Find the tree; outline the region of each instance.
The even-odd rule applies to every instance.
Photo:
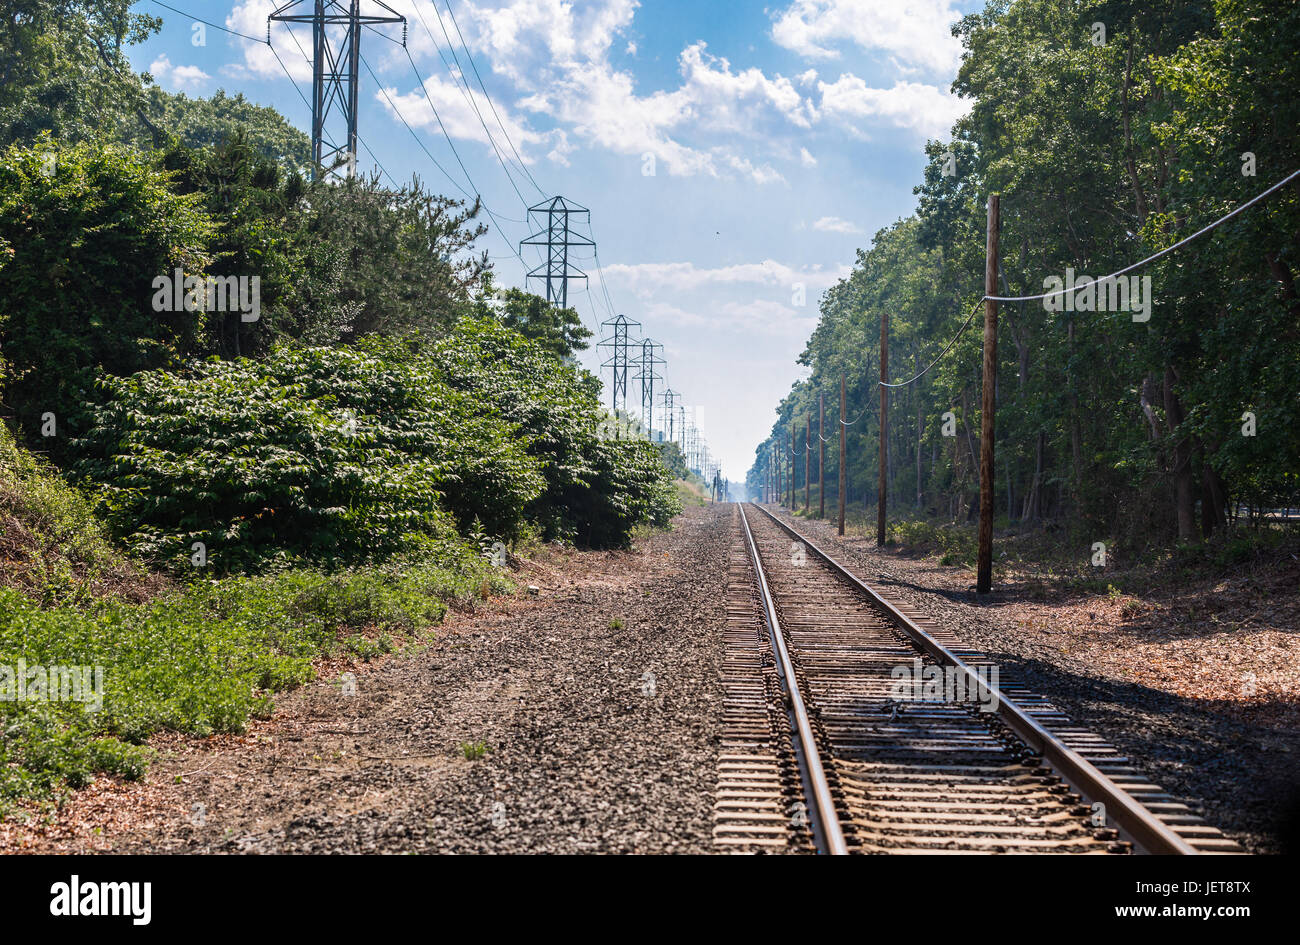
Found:
[[[310,138],[292,125],[274,108],[251,103],[240,93],[230,97],[221,89],[210,97],[189,98],[183,93],[171,93],[154,85],[147,90],[147,102],[144,109],[154,128],[164,129],[172,141],[193,149],[220,148],[239,138],[256,154],[279,165],[282,170],[306,174],[311,161]],[[135,128],[127,128],[123,135],[144,150],[155,145],[155,136],[152,129],[139,122]]]
[[[0,145],[31,144],[45,131],[56,140],[70,143],[92,139],[129,121],[151,126],[143,112],[143,82],[131,69],[124,47],[141,42],[161,27],[160,18],[129,12],[133,0],[8,0],[0,10]]]
[[[209,261],[206,248],[214,227],[194,196],[177,194],[156,156],[145,156],[113,144],[80,144],[58,150],[47,136],[31,148],[8,147],[0,160],[0,241],[9,246],[9,260],[0,270],[0,348],[6,363],[4,398],[30,436],[41,428],[43,414],[53,413],[59,435],[47,441],[57,456],[76,427],[98,372],[122,375],[173,363],[196,350],[205,322],[203,312],[154,308],[155,278],[172,276],[177,268],[188,274],[201,273]]]
[[[498,316],[501,323],[534,341],[559,360],[570,358],[578,351],[588,349],[587,340],[594,335],[583,323],[576,310],[571,308],[561,309],[541,297],[516,288],[511,288],[495,294],[499,301]],[[493,297],[485,291],[480,297],[478,308],[485,313],[490,310],[485,299]]]

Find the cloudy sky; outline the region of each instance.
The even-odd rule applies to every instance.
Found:
[[[530,234],[525,207],[557,194],[588,208],[600,265],[586,250],[574,262],[592,277],[570,289],[570,299],[593,331],[615,311],[641,323],[643,334],[664,345],[667,381],[690,406],[725,476],[742,478],[771,422],[775,405],[802,370],[794,363],[814,325],[819,295],[845,273],[872,233],[913,210],[927,137],[943,137],[966,106],[948,92],[961,54],[949,25],[980,4],[971,0],[735,0],[450,0],[389,0],[387,5],[408,18],[406,51],[400,25],[363,31],[360,100],[361,164],[405,182],[413,173],[448,194],[480,193],[495,217],[485,241],[503,285],[520,285],[540,257],[518,243]],[[145,0],[136,9],[163,17],[163,31],[131,54],[166,89],[208,96],[220,88],[276,107],[300,128],[310,129],[310,65],[310,27],[276,25],[270,46],[195,25],[197,16],[261,39],[272,0],[168,0],[185,15]],[[595,370],[605,353],[592,350],[583,361]],[[380,12],[378,2],[362,0],[362,12]]]

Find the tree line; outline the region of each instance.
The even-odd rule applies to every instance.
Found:
[[[783,449],[802,453],[808,417],[816,434],[817,397],[827,396],[827,438],[837,437],[840,376],[848,382],[847,434],[849,495],[874,505],[879,428],[878,345],[881,316],[888,314],[891,374],[896,381],[918,373],[957,334],[983,292],[987,195],[1001,194],[1000,296],[1037,295],[1106,275],[1186,237],[1300,168],[1300,63],[1294,53],[1300,4],[1245,0],[1059,3],[1054,0],[999,0],[953,26],[966,51],[953,89],[972,104],[947,141],[930,141],[915,213],[878,232],[845,278],[823,295],[818,324],[798,360],[810,373],[784,399],[747,479],[751,495],[764,484]],[[1300,300],[1295,283],[1300,215],[1300,188],[1292,184],[1202,238],[1150,264],[1119,292],[1069,292],[1050,300],[1001,304],[996,384],[996,510],[1014,522],[1052,521],[1110,536],[1130,548],[1210,537],[1238,517],[1300,498]],[[918,381],[891,393],[887,429],[888,480],[892,512],[970,520],[978,506],[981,343],[979,328],[966,331],[944,358]],[[838,489],[837,449],[828,446],[827,492]],[[817,437],[812,435],[812,480],[817,482]],[[802,486],[802,455],[794,465]]]

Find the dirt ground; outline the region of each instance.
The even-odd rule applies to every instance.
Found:
[[[687,510],[672,532],[649,535],[631,552],[579,552],[549,547],[521,565],[519,596],[495,599],[475,614],[451,614],[431,644],[367,664],[323,666],[317,683],[280,697],[275,715],[238,736],[154,738],[159,756],[143,784],[104,779],[75,794],[51,817],[0,825],[0,852],[709,852],[722,706],[720,678],[731,516],[725,507]],[[876,547],[866,538],[839,539],[826,522],[795,523],[864,579],[948,625],[1070,715],[1128,753],[1145,772],[1253,852],[1281,851],[1300,811],[1300,600],[1300,565],[1138,597],[1045,592],[1009,578],[985,601],[975,598],[972,571]],[[356,673],[355,694],[339,682],[344,671]]]
[[[516,580],[539,587],[539,594],[497,599],[479,614],[450,616],[431,645],[368,664],[326,667],[316,684],[280,697],[272,719],[253,723],[245,735],[197,739],[166,735],[151,742],[160,754],[143,784],[103,780],[73,796],[51,823],[0,825],[0,848],[7,852],[705,852],[711,849],[712,804],[722,712],[720,677],[729,518],[705,507],[686,511],[672,532],[653,534],[630,552],[581,553],[551,547],[524,565]],[[356,674],[355,694],[347,695],[338,675],[345,669]]]

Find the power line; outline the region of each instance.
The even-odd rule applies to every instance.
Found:
[[[464,38],[454,14],[450,1],[448,0],[448,13],[452,21],[468,60],[487,101],[506,140],[514,154],[519,167],[541,196],[545,196],[545,192],[537,183],[531,174],[514,144],[487,90]]]
[[[438,123],[440,129],[470,186],[475,192],[479,192],[457,150],[429,94],[421,74],[412,57],[409,48],[404,48],[408,61],[416,75],[418,83]],[[477,198],[490,218],[497,227],[504,239],[505,233],[493,212],[482,199],[480,194]],[[528,266],[511,242],[511,249],[523,266]],[[367,69],[373,72],[367,63]]]
[[[980,300],[1004,301],[1009,302],[1042,300],[1081,290],[1089,286],[1107,282],[1166,255],[1211,231],[1276,191],[1300,175],[1300,170],[1296,170],[1285,178],[1208,225],[1168,247],[1111,274],[1086,283],[1044,294],[1024,296],[985,296]]]
[[[442,17],[435,0],[433,8],[438,20],[449,50],[456,65],[456,71],[452,73],[454,81],[458,76],[460,83],[457,87],[477,116],[490,145],[510,183],[523,205],[528,206],[513,178],[480,111],[469,86]],[[451,66],[443,55],[417,3],[414,7],[416,14],[448,71],[452,72]]]
[[[238,36],[260,44],[270,45],[269,40],[249,35],[192,15],[158,0],[149,0],[157,5],[197,22],[205,24],[228,34]]]
[[[918,373],[905,381],[896,383],[879,382],[879,387],[898,388],[910,385],[924,375],[948,353],[972,322],[979,306],[985,301],[1012,302],[1039,301],[1079,291],[1088,287],[1108,283],[1122,275],[1142,267],[1186,245],[1223,224],[1300,176],[1300,170],[1296,170],[1283,179],[1199,230],[1167,247],[1110,274],[1085,283],[1042,294],[1019,296],[996,296],[984,295],[977,301],[966,321],[936,358]]]
[[[380,92],[398,119],[407,129],[413,137],[417,144],[434,165],[460,193],[468,199],[474,199],[474,195],[465,190],[431,153],[397,107],[363,55],[360,60],[379,88]]]

